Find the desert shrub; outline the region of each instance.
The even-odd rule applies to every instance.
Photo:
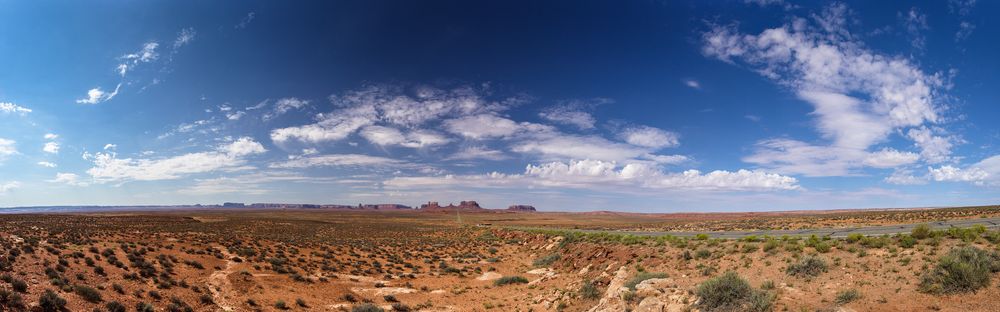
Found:
[[[21,295],[15,292],[11,292],[5,289],[0,289],[0,306],[4,307],[8,310],[15,311],[19,311],[26,310],[26,305]]]
[[[760,248],[755,244],[750,243],[743,245],[743,246],[741,250],[744,253],[751,253],[755,252]]]
[[[831,251],[831,245],[825,242],[818,242],[813,246],[816,251],[822,253],[827,253]]]
[[[519,284],[528,283],[528,280],[526,278],[519,276],[504,276],[494,281],[494,285],[497,286],[501,286],[511,284]]]
[[[536,267],[543,267],[548,266],[559,260],[561,258],[560,254],[556,253],[553,253],[546,256],[541,257],[535,260],[534,259],[533,265]]]
[[[47,290],[39,297],[39,307],[42,311],[47,312],[56,312],[61,311],[65,308],[66,300],[61,297],[56,293],[51,290]]]
[[[385,311],[381,308],[371,303],[361,303],[363,304],[356,305],[352,307],[351,311],[354,312],[383,312]]]
[[[703,234],[699,234],[695,235],[694,239],[697,240],[703,240],[701,241],[707,240],[709,239],[709,235],[702,233]]]
[[[637,285],[646,280],[657,278],[667,278],[667,273],[651,272],[639,272],[624,284],[627,288],[634,291],[636,286]]]
[[[836,294],[835,301],[836,303],[841,305],[849,303],[861,298],[861,293],[856,289],[851,289],[847,290],[841,291]]]
[[[786,270],[786,273],[792,276],[801,276],[814,277],[827,270],[827,265],[824,260],[813,256],[806,256],[796,263],[790,264]]]
[[[773,305],[774,295],[764,291],[755,289],[745,280],[734,272],[730,271],[720,276],[712,278],[704,282],[697,287],[696,293],[701,299],[697,306],[703,311],[709,312],[716,311],[744,311],[757,312],[770,311]]]
[[[925,224],[920,224],[915,227],[915,228],[911,230],[911,236],[916,239],[921,240],[919,239],[924,239],[930,237],[932,231],[929,225]]]
[[[864,239],[865,237],[864,235],[856,233],[851,233],[853,234],[849,234],[846,239],[849,243],[855,243],[860,241]]]
[[[700,249],[696,252],[695,256],[696,258],[703,259],[709,258],[711,257],[712,253],[710,250],[706,249]]]
[[[289,308],[286,303],[282,300],[277,300],[274,305],[274,307],[280,310],[285,310],[289,309]]]
[[[110,301],[112,302],[108,302],[105,306],[105,309],[109,312],[126,312],[127,308],[122,304],[116,301]]]
[[[295,302],[296,302],[296,306],[297,305],[300,307],[307,308],[308,306],[308,305],[305,300],[301,298],[297,298]]]
[[[590,281],[586,281],[577,293],[583,298],[586,299],[596,299],[600,297],[600,293],[597,287]]]
[[[899,239],[899,243],[900,247],[905,248],[911,248],[916,245],[917,241],[917,240],[914,236],[910,235],[904,235],[906,234],[902,235],[901,235]]]
[[[412,311],[410,307],[402,303],[393,303],[391,306],[393,311],[400,312],[407,312]]]
[[[992,273],[1000,271],[1000,256],[995,252],[986,251],[975,247],[968,246],[955,248],[940,258],[934,268],[922,276],[919,288],[923,292],[935,294],[959,293],[976,291],[989,285]]]
[[[142,302],[137,302],[135,305],[135,310],[138,312],[154,312],[155,310],[153,306],[151,304]]]
[[[14,278],[12,278],[10,282],[13,290],[18,291],[16,292],[24,293],[27,291],[28,287],[27,283],[22,280]]]
[[[991,231],[986,233],[985,233],[984,237],[990,242],[995,244],[1000,243],[1000,231]]]
[[[74,292],[78,295],[84,299],[89,302],[94,303],[102,301],[101,295],[99,291],[91,287],[82,285],[78,285],[74,287]]]

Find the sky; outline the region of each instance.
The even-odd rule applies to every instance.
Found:
[[[1000,94],[998,24],[988,17],[1000,12],[997,2],[969,0],[901,2],[870,1],[838,2],[763,0],[705,1],[100,1],[0,1],[0,207],[51,205],[155,205],[271,202],[327,204],[455,202],[472,199],[491,209],[526,203],[544,211],[707,212],[977,205],[1000,203]]]

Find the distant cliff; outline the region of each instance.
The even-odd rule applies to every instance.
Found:
[[[528,205],[512,205],[507,208],[508,211],[523,212],[536,212],[536,208],[534,206]]]

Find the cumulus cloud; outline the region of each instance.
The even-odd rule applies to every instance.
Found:
[[[90,183],[81,180],[78,174],[70,173],[60,173],[62,172],[56,174],[55,178],[46,182],[65,184],[73,186],[86,186]]]
[[[754,69],[762,75],[794,90],[798,97],[813,106],[817,130],[830,144],[814,144],[786,139],[774,139],[762,141],[755,152],[744,160],[787,173],[797,173],[819,176],[849,175],[867,164],[878,164],[867,160],[870,147],[886,142],[893,130],[917,127],[940,121],[939,108],[935,103],[935,97],[944,84],[938,74],[927,74],[907,59],[896,56],[886,56],[867,49],[846,29],[849,11],[842,3],[828,7],[822,14],[813,16],[813,23],[799,17],[782,26],[765,30],[758,34],[742,34],[734,26],[715,26],[703,35],[703,54],[728,62],[744,64]],[[933,155],[922,153],[925,158]]]
[[[932,130],[926,127],[911,129],[907,132],[907,136],[921,149],[921,156],[929,163],[939,163],[948,161],[952,159],[951,155],[952,141],[953,139],[949,137],[935,136]]]
[[[32,112],[32,110],[28,108],[12,103],[8,102],[0,102],[0,113],[9,114],[14,114],[25,115]]]
[[[60,147],[59,143],[55,142],[46,142],[44,145],[42,150],[47,153],[53,154],[57,154],[59,152],[60,148]]]
[[[595,189],[603,191],[626,191],[636,188],[655,190],[747,191],[766,191],[797,190],[802,189],[795,178],[751,170],[701,172],[697,170],[689,170],[675,173],[662,171],[646,164],[634,163],[623,165],[617,163],[594,160],[581,160],[566,162],[554,162],[537,165],[528,165],[523,174],[504,174],[495,172],[482,175],[450,175],[430,177],[397,177],[384,182],[386,188],[395,189],[458,187],[507,187],[511,188],[556,187]]]
[[[268,166],[271,168],[280,168],[284,169],[295,168],[334,167],[355,167],[402,166],[407,163],[389,158],[359,154],[330,154],[328,155],[321,155],[301,157],[294,158],[284,162],[273,163]]]
[[[884,150],[868,154],[868,157],[864,160],[864,164],[871,167],[880,168],[893,168],[914,163],[919,160],[919,155],[909,152],[903,152],[889,148],[882,149]]]
[[[7,181],[9,182],[0,183],[0,195],[5,195],[9,192],[15,189],[20,188],[21,184],[17,181]]]
[[[510,158],[501,151],[488,148],[484,146],[470,146],[461,149],[453,153],[444,160],[471,160],[480,159],[498,161]]]
[[[630,144],[640,146],[652,148],[658,148],[675,147],[679,145],[679,135],[675,133],[648,126],[635,126],[625,128],[619,135],[624,141]]]
[[[485,98],[483,90],[467,87],[444,90],[427,87],[418,88],[408,93],[398,87],[386,86],[373,86],[339,95],[331,96],[330,101],[338,109],[332,112],[316,115],[316,123],[300,126],[275,129],[271,131],[271,139],[278,143],[297,141],[308,143],[318,143],[342,140],[364,127],[371,125],[390,126],[411,129],[418,129],[429,122],[449,118],[477,115],[500,111],[524,101],[518,97],[507,98],[499,101],[492,101]],[[487,128],[487,125],[479,124],[475,128]]]
[[[586,100],[578,100],[564,101],[558,105],[547,108],[539,113],[539,117],[557,123],[574,126],[580,129],[594,129],[596,120],[588,111],[593,109],[597,106],[614,102],[610,99],[600,98]]]
[[[75,103],[84,104],[95,104],[103,102],[110,100],[116,96],[120,90],[121,84],[119,83],[116,87],[114,91],[109,93],[104,91],[99,87],[91,89],[87,92],[87,97],[82,99],[77,99]]]
[[[0,138],[0,160],[3,160],[10,156],[14,155],[18,153],[15,144],[17,143],[13,140]]]
[[[93,167],[86,171],[94,180],[101,183],[109,182],[146,181],[177,179],[187,175],[224,170],[228,171],[246,169],[247,156],[265,153],[266,149],[259,143],[248,137],[243,137],[229,143],[219,146],[215,150],[203,152],[185,154],[168,158],[146,159],[118,158],[115,152],[84,153],[84,159],[93,162]]]
[[[989,177],[989,173],[980,168],[974,167],[962,169],[949,165],[945,165],[937,168],[928,168],[930,178],[936,181],[947,181],[970,182],[977,184],[982,184],[984,180]]]
[[[54,163],[46,161],[41,161],[36,163],[38,164],[38,165],[43,167],[52,168],[56,167],[58,166]]]
[[[264,114],[262,118],[266,121],[275,118],[284,114],[294,109],[300,109],[308,105],[310,102],[306,100],[302,100],[294,97],[284,98],[280,99],[275,102],[274,107],[272,111]]]

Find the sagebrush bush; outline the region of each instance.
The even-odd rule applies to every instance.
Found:
[[[971,292],[989,286],[992,273],[1000,271],[1000,254],[983,250],[972,246],[954,248],[940,258],[934,268],[922,276],[919,288],[922,292],[937,294]]]
[[[920,224],[915,227],[915,228],[911,230],[911,236],[916,239],[921,240],[919,239],[924,239],[930,237],[932,231],[929,225],[925,224]]]
[[[61,311],[65,308],[66,300],[61,297],[56,293],[51,290],[47,290],[39,297],[39,308],[44,312],[56,312]]]
[[[593,283],[592,281],[586,281],[577,293],[583,298],[586,299],[596,299],[600,297],[600,293],[597,287]]]
[[[554,253],[539,258],[534,261],[533,264],[536,267],[543,267],[548,266],[559,260],[561,258],[560,254],[556,253]]]
[[[827,265],[825,261],[817,257],[811,256],[806,256],[796,263],[790,264],[786,270],[786,273],[792,276],[799,276],[814,277],[827,270]]]
[[[102,301],[101,295],[99,291],[91,287],[82,285],[78,285],[74,287],[74,292],[87,301],[94,303]]]
[[[497,286],[501,286],[511,284],[519,284],[528,283],[528,280],[526,278],[519,276],[504,276],[494,281],[494,285]]]
[[[835,302],[842,305],[848,303],[849,303],[861,298],[861,292],[856,289],[851,289],[838,292],[835,299]]]
[[[710,312],[717,311],[739,311],[758,312],[771,311],[773,306],[775,295],[761,290],[754,289],[749,283],[734,272],[730,271],[720,276],[709,279],[698,286],[696,292],[700,299],[698,306],[702,311]]]
[[[356,305],[352,307],[351,311],[354,312],[383,312],[385,311],[381,308],[373,304],[369,303],[361,303],[363,304]]]

